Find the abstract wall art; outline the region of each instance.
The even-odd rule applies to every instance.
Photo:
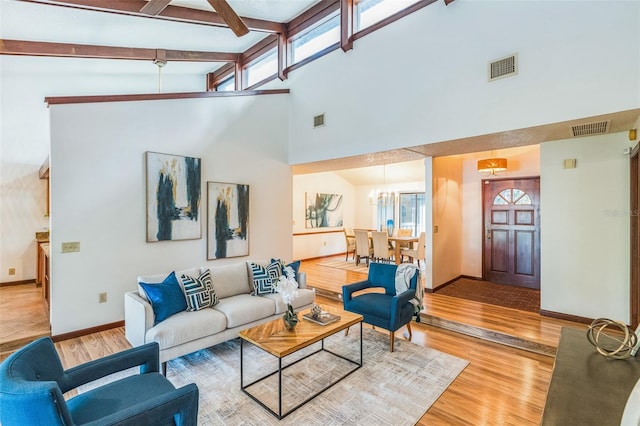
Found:
[[[249,185],[214,182],[207,182],[208,201],[207,236],[207,256],[208,260],[223,258],[245,256],[249,256]]]
[[[199,212],[201,196],[201,160],[197,158],[151,152],[146,152],[147,210],[147,242],[184,240],[191,239],[198,239],[202,237],[201,224]]]
[[[338,194],[310,193],[306,193],[305,228],[337,227],[343,227],[343,208],[342,204],[343,196]]]

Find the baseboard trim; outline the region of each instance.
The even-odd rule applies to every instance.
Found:
[[[0,287],[11,286],[26,284],[34,284],[36,283],[35,279],[27,279],[29,280],[24,280],[5,282],[0,282]]]
[[[85,329],[77,330],[72,332],[55,335],[51,337],[54,342],[58,342],[69,339],[76,338],[103,331],[124,326],[124,320],[119,321]]]
[[[583,317],[579,316],[571,315],[552,311],[544,310],[540,310],[539,313],[540,315],[558,319],[566,320],[581,323],[587,324],[591,324],[593,320],[592,318]]]

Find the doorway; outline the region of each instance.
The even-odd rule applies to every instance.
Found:
[[[631,292],[630,296],[631,302],[631,326],[635,328],[640,324],[640,180],[639,151],[640,143],[633,150],[630,157],[630,233],[631,240],[630,249],[630,263],[631,267],[630,274],[630,288]]]
[[[540,235],[539,206],[540,178],[530,178],[491,180],[483,180],[483,279],[492,282],[536,289],[540,289]]]

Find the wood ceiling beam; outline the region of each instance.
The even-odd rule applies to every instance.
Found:
[[[0,55],[36,56],[82,58],[107,59],[138,60],[157,60],[157,49],[88,45],[29,41],[0,39]],[[170,62],[174,61],[185,62],[238,62],[240,54],[235,53],[164,50],[166,56],[166,60]]]
[[[19,0],[27,2],[80,9],[87,10],[153,19],[158,19],[178,22],[230,28],[219,13],[169,5],[160,14],[152,16],[139,11],[148,3],[144,0],[64,0],[60,1],[56,0]],[[242,17],[242,20],[250,30],[254,31],[270,33],[281,33],[284,27],[284,23]]]

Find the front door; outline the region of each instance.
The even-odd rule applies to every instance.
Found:
[[[539,178],[525,178],[521,179],[497,180],[483,180],[484,226],[484,240],[483,255],[484,259],[483,278],[488,281],[531,288],[540,289],[540,234],[539,211]]]

